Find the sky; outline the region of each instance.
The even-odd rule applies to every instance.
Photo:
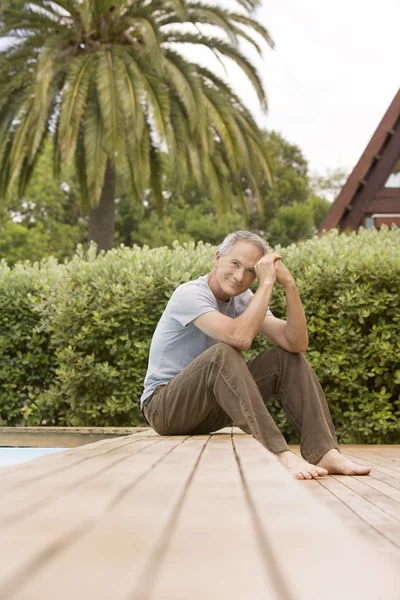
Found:
[[[245,77],[234,68],[227,71],[229,80],[255,114],[259,124],[279,132],[290,142],[299,146],[309,163],[310,173],[323,175],[326,171],[341,168],[350,171],[357,162],[400,86],[400,0],[337,0],[330,2],[319,0],[265,0],[257,13],[257,20],[267,28],[275,43],[274,51],[264,44],[263,61],[246,49],[246,53],[257,64],[267,93],[269,108],[266,116],[260,111],[257,99]]]

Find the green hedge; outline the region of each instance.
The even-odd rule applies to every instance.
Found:
[[[39,264],[19,264],[11,270],[3,262],[0,267],[0,425],[23,425],[123,426],[140,424],[141,420],[138,409],[152,333],[169,297],[176,286],[210,270],[215,249],[207,245],[186,244],[172,248],[120,248],[96,258],[93,247],[86,255],[81,249],[67,265],[58,265],[52,259]],[[362,229],[357,235],[339,235],[334,232],[282,250],[285,262],[296,278],[308,320],[310,347],[306,355],[315,370],[328,399],[341,443],[400,443],[399,417],[400,413],[400,342],[399,338],[400,302],[400,230],[383,228],[380,232]],[[273,401],[271,411],[289,441],[297,441],[278,402]],[[270,306],[276,316],[284,317],[283,291],[277,285]],[[252,356],[267,346],[266,340],[257,338],[247,355]]]

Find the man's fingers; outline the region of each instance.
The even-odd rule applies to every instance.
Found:
[[[277,253],[273,253],[265,255],[258,261],[261,262],[261,261],[265,262],[271,259],[275,262],[277,260],[281,259],[281,254]]]

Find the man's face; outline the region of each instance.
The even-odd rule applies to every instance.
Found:
[[[214,266],[216,267],[214,272],[216,281],[219,286],[221,293],[221,298],[227,300],[233,296],[237,296],[246,291],[255,280],[255,275],[254,266],[262,256],[261,251],[252,243],[245,241],[237,241],[228,253],[222,257],[217,251]]]

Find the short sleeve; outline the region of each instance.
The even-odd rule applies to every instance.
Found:
[[[203,314],[213,311],[219,312],[212,298],[207,292],[205,287],[192,283],[188,283],[176,289],[170,299],[168,309],[170,317],[176,320],[184,327]]]

